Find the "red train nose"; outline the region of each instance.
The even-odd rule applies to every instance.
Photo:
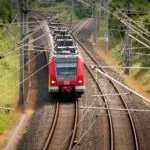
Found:
[[[61,92],[64,92],[71,93],[73,89],[72,86],[64,86],[62,87],[61,88]]]

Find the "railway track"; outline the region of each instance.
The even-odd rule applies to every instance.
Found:
[[[58,100],[56,103],[56,105],[54,115],[53,122],[50,128],[46,139],[44,144],[42,148],[43,150],[54,149],[58,149],[61,144],[64,149],[66,149],[71,150],[73,146],[75,139],[77,127],[78,115],[78,101],[76,101],[70,104],[67,103],[67,104],[62,103]],[[41,16],[40,15],[39,20],[47,20],[48,17],[44,16],[45,17]],[[39,12],[36,16],[36,20],[38,20]],[[69,111],[68,115],[64,114],[64,112],[66,112]],[[64,140],[65,138],[65,143],[62,143],[62,144],[60,142]],[[63,136],[60,136],[60,132],[63,132],[61,135]],[[64,120],[68,120],[67,119],[69,120],[65,122]],[[57,141],[58,142],[60,143],[58,145]],[[66,131],[66,134],[65,132],[63,131]],[[67,131],[66,129],[67,126]],[[33,12],[32,14],[34,14]],[[64,127],[64,130],[63,129]],[[71,136],[68,136],[69,135]]]
[[[110,138],[110,142],[109,142],[111,150],[116,149],[123,149],[124,146],[126,150],[127,149],[134,149],[138,150],[139,148],[138,139],[137,135],[136,130],[133,119],[125,100],[124,99],[120,92],[118,87],[114,84],[114,82],[108,79],[104,79],[105,78],[100,75],[98,75],[89,68],[90,65],[95,65],[99,66],[99,64],[95,59],[90,53],[87,49],[78,39],[79,38],[74,37],[77,43],[78,43],[83,57],[87,68],[91,74],[95,81],[98,87],[102,94],[108,94],[108,90],[105,90],[101,87],[105,85],[107,85],[103,82],[107,82],[108,85],[113,94],[117,94],[119,96],[112,97],[114,98],[114,102],[113,99],[107,96],[103,96],[103,99],[106,105],[105,106],[107,110],[109,124]],[[126,109],[126,114],[119,116],[121,117],[116,117],[116,115],[120,115],[120,112],[113,112],[115,111],[108,109],[111,107],[116,107]],[[127,143],[131,143],[128,145],[126,146],[125,147],[123,143],[121,147],[121,139],[123,136],[122,137],[118,134],[120,134],[120,130],[122,130],[125,129],[124,131],[121,131],[123,135],[124,134],[128,136],[124,137],[124,142]],[[105,80],[99,83],[98,78],[102,78]],[[104,69],[100,68],[104,73],[106,73]],[[125,133],[123,132],[127,132],[129,133],[128,135]],[[121,128],[118,126],[122,126]]]
[[[138,139],[133,119],[127,105],[118,88],[113,82],[113,81],[107,79],[100,75],[97,75],[97,73],[92,71],[90,67],[88,66],[93,65],[99,65],[99,64],[95,59],[89,52],[85,46],[77,39],[79,38],[74,37],[80,48],[82,55],[85,59],[86,68],[91,75],[97,86],[101,95],[106,94],[110,91],[114,94],[118,94],[118,95],[114,97],[113,96],[114,100],[111,98],[107,96],[102,96],[103,102],[105,103],[106,111],[109,127],[109,139],[108,144],[110,145],[106,148],[113,150],[114,149],[130,149],[130,150],[134,149],[138,150],[139,148]],[[53,122],[48,135],[45,143],[42,149],[44,150],[53,149],[66,149],[70,150],[75,148],[78,143],[74,143],[76,137],[76,133],[78,124],[78,103],[77,101],[73,104],[70,106],[66,106],[62,105],[58,100],[56,104],[55,114],[53,120]],[[110,107],[117,107],[122,108],[127,110],[126,113],[122,116],[120,116],[120,112],[114,112],[116,111],[110,109]],[[68,120],[70,120],[69,122],[65,122],[66,114],[64,116],[63,112],[67,112],[65,111],[68,110],[73,110],[72,113],[69,113]],[[108,85],[106,85],[107,89],[102,88],[102,86],[107,82]],[[60,141],[66,141],[60,147]],[[98,81],[98,77],[99,78],[103,79],[103,81]],[[68,108],[65,110],[65,107],[71,107],[68,109]],[[121,136],[120,133],[124,134],[124,136]],[[101,68],[102,71],[105,72],[105,70]],[[67,128],[68,132],[64,129]],[[61,130],[63,126],[64,130]],[[71,136],[66,136],[69,134]]]
[[[58,149],[66,149],[71,150],[73,147],[76,136],[77,125],[78,119],[78,101],[75,101],[74,104],[68,104],[69,106],[62,104],[58,101],[57,101],[55,110],[55,114],[54,116],[52,125],[49,131],[49,133],[46,139],[45,145],[44,143],[42,150]],[[70,111],[69,115],[67,115],[68,117],[66,118],[66,113],[64,114],[63,112],[67,111],[65,110],[70,110],[72,109],[74,111]],[[64,122],[67,118],[69,120],[65,122]],[[65,141],[62,143],[60,142]],[[66,133],[63,132],[66,131]],[[66,129],[67,127],[67,131]],[[62,129],[63,128],[65,129]],[[62,133],[64,134],[61,134]]]

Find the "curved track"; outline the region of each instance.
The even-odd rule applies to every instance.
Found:
[[[101,94],[107,94],[109,90],[110,91],[114,94],[118,94],[118,96],[113,97],[113,99],[107,96],[102,96],[107,111],[109,127],[109,132],[110,130],[109,137],[109,149],[113,150],[114,149],[130,149],[130,150],[134,149],[138,150],[139,149],[138,140],[134,123],[132,116],[124,99],[119,91],[119,90],[113,82],[113,81],[107,79],[102,76],[97,74],[96,72],[92,72],[91,68],[88,66],[93,65],[99,65],[99,63],[92,56],[84,45],[75,37],[74,37],[77,43],[84,58],[87,70],[89,71],[95,82]],[[68,149],[70,150],[77,145],[74,143],[76,135],[78,119],[78,106],[77,101],[72,105],[68,105],[69,109],[74,110],[70,113],[69,114],[67,118],[65,113],[64,115],[65,107],[67,106],[64,106],[58,102],[57,103],[55,113],[53,120],[53,123],[50,129],[49,135],[47,136],[47,140],[43,146],[43,150],[54,149]],[[110,108],[117,107],[127,110],[125,114],[121,116],[120,113],[109,108],[112,107]],[[101,88],[107,82],[108,89]],[[102,79],[102,81],[98,81],[98,77]],[[65,122],[64,120],[65,118],[69,119]],[[62,143],[60,141],[65,141],[62,146]],[[105,72],[105,70],[101,68],[102,71]],[[66,132],[65,128],[67,128],[68,132]],[[64,130],[61,129],[64,128]]]
[[[132,116],[125,101],[116,85],[112,81],[108,79],[104,79],[106,83],[107,81],[114,95],[115,94],[119,94],[113,99],[117,99],[115,103],[112,98],[110,100],[110,97],[106,96],[103,97],[105,102],[108,113],[110,130],[110,148],[111,150],[120,148],[125,147],[125,149],[134,149],[138,150],[139,148],[138,139],[134,123]],[[99,64],[95,59],[89,52],[85,46],[74,36],[75,39],[79,46],[85,62],[88,69],[91,73],[92,75],[95,80],[96,84],[98,84],[99,88],[101,91],[101,92],[105,94],[107,92],[101,88],[104,84],[104,82],[101,82],[101,83],[97,80],[97,76],[100,80],[100,78],[105,78],[100,75],[96,75],[98,74],[96,72],[92,73],[92,70],[88,67],[91,65],[95,65],[99,66]],[[111,107],[117,107],[118,105],[118,108],[127,109],[126,114],[123,115],[119,117],[116,117],[117,113],[112,110],[108,109]],[[120,146],[121,138],[123,137],[124,139],[122,140],[126,140],[126,143],[130,143],[126,146],[122,146],[118,147],[119,144]],[[124,128],[125,130],[121,132],[127,136],[125,137],[121,136],[119,134],[120,127],[118,126],[123,126],[121,127],[122,129]],[[106,73],[104,69],[100,68],[102,71]],[[120,114],[118,111],[118,115]],[[128,134],[126,133],[124,132],[128,132]],[[113,114],[114,112],[114,116]]]
[[[52,124],[50,128],[44,145],[42,149],[44,150],[53,149],[57,149],[61,148],[71,150],[73,146],[76,136],[77,127],[78,117],[78,101],[74,100],[74,102],[65,104],[66,103],[61,103],[61,97],[56,103],[55,112]],[[48,20],[49,17],[41,14],[40,12],[35,14],[35,12],[32,12],[32,13],[36,18],[37,20],[39,16],[39,20]],[[70,100],[73,101],[74,97]],[[66,114],[67,111],[69,111],[70,112]],[[61,142],[61,141],[66,141],[62,143]],[[67,131],[66,129],[67,126]]]

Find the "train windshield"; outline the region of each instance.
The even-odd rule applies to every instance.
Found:
[[[57,78],[59,80],[76,80],[77,72],[77,58],[56,58],[56,62]]]

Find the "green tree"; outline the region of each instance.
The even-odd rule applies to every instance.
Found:
[[[11,21],[10,17],[11,19],[11,13],[10,0],[1,0],[0,3],[0,17],[2,22],[4,23],[9,21],[10,22]]]
[[[81,19],[83,18],[90,17],[92,15],[92,11],[91,7],[86,6],[80,2],[77,2],[76,1],[75,6],[74,10],[77,17]]]

